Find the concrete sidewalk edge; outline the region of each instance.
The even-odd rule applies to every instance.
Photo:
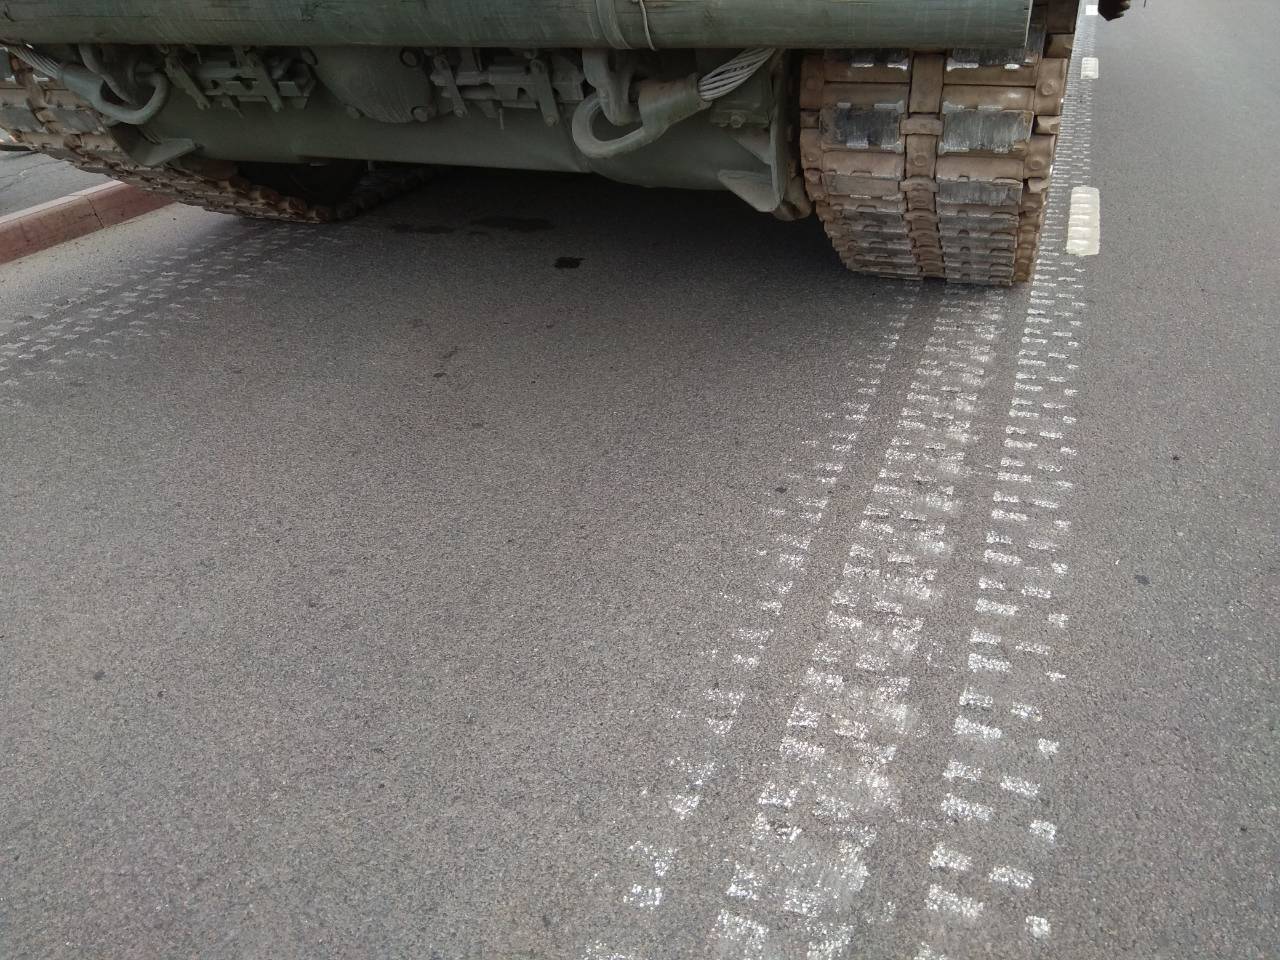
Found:
[[[108,183],[82,190],[67,196],[0,217],[0,265],[141,215],[172,203],[172,199],[144,191],[124,183]]]

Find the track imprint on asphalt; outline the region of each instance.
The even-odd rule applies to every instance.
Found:
[[[275,231],[263,224],[247,224],[244,231],[231,238],[201,240],[181,245],[154,263],[147,274],[91,286],[39,311],[15,317],[0,335],[0,406],[20,407],[26,404],[26,387],[29,382],[58,382],[66,378],[61,370],[70,363],[121,359],[129,342],[173,336],[173,329],[188,321],[200,322],[197,315],[200,304],[245,297],[245,257],[252,257],[257,264],[269,268],[283,261],[287,254],[311,247],[318,238],[297,232]]]
[[[697,680],[704,706],[687,717],[706,726],[704,755],[670,758],[674,782],[656,802],[651,834],[629,840],[635,871],[613,880],[611,930],[585,945],[583,960],[639,960],[668,955],[663,934],[701,924],[705,954],[722,958],[870,956],[932,958],[976,956],[984,943],[1002,942],[1011,956],[1051,943],[1060,918],[1042,875],[1064,837],[1044,811],[1073,759],[1069,735],[1055,724],[1055,703],[1071,694],[1071,679],[1055,668],[1057,651],[1070,642],[1072,465],[1078,454],[1078,382],[1087,304],[1079,256],[1098,252],[1097,190],[1088,189],[1092,87],[1079,82],[1093,44],[1093,20],[1081,19],[1042,249],[1033,280],[1024,290],[922,289],[899,296],[874,350],[850,366],[849,393],[818,417],[836,428],[806,441],[812,454],[791,477],[801,493],[780,517],[793,526],[755,549],[766,563],[756,596],[734,598],[748,616],[708,643],[706,672]],[[777,718],[772,761],[755,785],[753,807],[732,812],[734,827],[687,861],[705,786],[732,764],[734,723],[767,665],[768,643],[802,643],[803,607],[816,602],[824,612],[806,667],[792,678],[788,712]],[[665,890],[682,873],[713,889],[717,907],[683,905]],[[888,436],[873,448],[865,441],[870,402],[897,408]],[[842,544],[836,569],[824,572],[811,559],[834,540]],[[973,582],[961,574],[976,562],[983,573]]]

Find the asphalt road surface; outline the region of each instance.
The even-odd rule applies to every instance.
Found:
[[[309,230],[171,208],[9,266],[0,275],[0,684],[0,956],[18,958],[1081,958],[1264,958],[1277,956],[1277,717],[1280,190],[1277,179],[1280,6],[1162,0],[1111,26],[1088,18],[1076,54],[1099,57],[1098,80],[1074,80],[1045,248],[1033,284],[1011,291],[904,285],[842,274],[817,227],[761,219],[730,196],[648,192],[588,179],[460,172],[349,227]],[[1101,189],[1102,255],[1081,260],[1063,252],[1071,187]]]

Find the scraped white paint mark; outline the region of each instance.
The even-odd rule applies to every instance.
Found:
[[[1100,251],[1100,194],[1097,188],[1087,187],[1073,187],[1071,194],[1066,252],[1076,256],[1088,256],[1097,255]]]
[[[1029,825],[1029,832],[1033,835],[1049,843],[1054,843],[1056,836],[1056,825],[1047,821],[1033,820]]]
[[[936,885],[931,885],[926,898],[926,906],[932,911],[956,914],[971,920],[977,919],[981,915],[985,904],[973,898],[961,896]]]
[[[968,687],[962,692],[958,702],[961,707],[977,707],[983,709],[990,710],[994,705],[994,700],[991,695],[983,694]]]
[[[968,657],[968,666],[971,672],[989,672],[1006,673],[1010,671],[1011,665],[1008,661],[998,658],[985,657],[976,653],[970,653]]]
[[[1036,916],[1026,916],[1026,927],[1031,936],[1037,939],[1042,939],[1046,938],[1050,935],[1051,929],[1049,921],[1044,918]]]
[[[814,761],[821,760],[825,753],[825,749],[820,746],[791,737],[784,737],[779,746],[779,751],[784,757]]]
[[[989,882],[1005,884],[1023,889],[1030,888],[1034,879],[1032,874],[1026,871],[1006,865],[998,865],[991,870],[988,877]]]
[[[634,884],[628,893],[624,895],[624,903],[644,909],[655,910],[660,906],[663,896],[663,888],[659,886],[646,887],[640,884]]]
[[[1039,785],[1023,778],[1006,776],[1001,779],[1001,789],[1029,798],[1035,798],[1039,792]]]
[[[721,911],[717,918],[715,933],[717,939],[741,946],[743,956],[757,956],[763,950],[768,934],[768,929],[759,923],[726,911]]]
[[[944,814],[958,820],[970,820],[990,821],[993,811],[990,806],[958,797],[953,794],[948,793],[940,804],[940,808]]]
[[[976,612],[983,613],[989,613],[1001,616],[1010,617],[1015,616],[1018,610],[1018,605],[999,603],[980,597],[975,603],[974,608]]]
[[[649,859],[655,876],[659,878],[663,878],[672,865],[677,851],[674,847],[666,846],[656,847],[638,840],[628,848],[629,852],[638,853]]]
[[[1014,555],[992,550],[988,550],[984,552],[984,561],[991,563],[1013,566],[1023,563],[1020,557]]]
[[[735,862],[735,870],[733,879],[725,894],[736,899],[758,900],[761,881],[760,876],[754,871],[740,863]]]
[[[603,943],[597,941],[587,947],[582,960],[642,960],[636,954],[616,952]]]
[[[1032,705],[1018,702],[1011,705],[1010,712],[1013,715],[1023,719],[1039,723],[1042,719],[1042,715],[1039,709]]]
[[[931,854],[929,862],[930,867],[953,870],[959,872],[967,871],[972,866],[972,860],[968,855],[947,847],[942,844],[937,844]]]
[[[951,760],[943,774],[944,778],[950,780],[959,778],[974,781],[980,781],[982,776],[982,769],[955,760]]]
[[[1099,60],[1095,57],[1083,57],[1081,64],[1081,78],[1087,80],[1099,78]]]
[[[768,806],[774,806],[789,810],[795,803],[799,794],[799,787],[781,787],[774,781],[770,780],[765,783],[758,798],[758,804]]]
[[[816,729],[818,727],[821,715],[817,712],[806,708],[802,702],[797,702],[793,708],[792,713],[787,722],[787,727],[800,727]]]

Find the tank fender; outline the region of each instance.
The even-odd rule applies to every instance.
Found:
[[[4,0],[4,38],[34,43],[143,43],[173,45],[320,46],[357,45],[447,47],[714,48],[767,46],[788,48],[1017,46],[1024,42],[1032,4],[1027,0],[648,0],[312,0],[238,0],[214,3],[189,0]]]

